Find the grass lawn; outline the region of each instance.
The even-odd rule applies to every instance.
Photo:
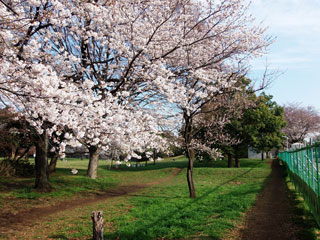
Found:
[[[124,196],[106,199],[92,205],[72,209],[54,214],[31,227],[26,228],[23,233],[15,233],[15,238],[28,239],[35,239],[39,237],[43,239],[90,239],[92,235],[91,211],[100,210],[104,211],[105,225],[105,239],[220,239],[241,220],[243,213],[247,211],[254,202],[264,183],[271,171],[270,165],[259,160],[253,160],[241,159],[241,169],[228,169],[226,161],[220,161],[209,163],[197,163],[194,172],[197,199],[190,199],[186,179],[186,172],[187,160],[183,157],[177,157],[157,162],[155,166],[150,164],[146,167],[134,168],[109,169],[110,161],[100,161],[99,172],[99,179],[93,180],[85,177],[88,160],[70,159],[65,162],[59,160],[57,172],[49,179],[55,189],[52,193],[43,194],[36,192],[32,189],[33,179],[0,178],[1,183],[6,183],[0,188],[2,206],[6,206],[9,198],[21,202],[24,206],[30,207],[34,204],[45,200],[51,202],[77,197],[81,194],[92,194],[125,185],[134,185],[152,182],[169,176],[179,168],[183,171],[166,181]],[[71,175],[71,168],[76,168],[80,171],[78,175]],[[17,184],[15,188],[9,186],[13,183]]]

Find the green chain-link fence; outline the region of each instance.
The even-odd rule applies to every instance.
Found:
[[[320,157],[319,159],[320,147],[319,143],[314,145],[292,151],[279,152],[279,158],[287,165],[290,178],[296,188],[303,196],[306,202],[310,208],[319,226],[320,226],[320,207],[319,203],[320,199],[319,165]]]

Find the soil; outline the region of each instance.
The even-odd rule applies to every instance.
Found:
[[[123,186],[98,194],[88,197],[79,198],[75,198],[71,200],[60,202],[58,204],[51,206],[40,206],[31,208],[21,211],[17,213],[3,212],[0,215],[0,234],[4,235],[8,232],[14,230],[20,231],[25,227],[34,225],[34,220],[41,221],[42,219],[54,214],[70,209],[87,206],[110,198],[128,195],[128,194],[137,192],[142,189],[148,187],[162,183],[168,181],[182,171],[182,169],[177,169],[169,176],[165,178],[159,180],[144,184],[135,184]]]
[[[301,235],[299,238],[299,233],[301,226],[296,225],[294,219],[294,205],[292,200],[289,196],[289,191],[284,178],[284,173],[283,166],[280,166],[279,161],[273,160],[272,165],[271,163],[272,170],[271,174],[267,181],[264,189],[257,199],[255,206],[252,207],[246,215],[244,225],[240,226],[232,232],[229,239],[246,240],[294,240],[301,239]]]

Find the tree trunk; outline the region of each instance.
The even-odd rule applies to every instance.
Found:
[[[8,158],[11,160],[13,160],[14,159],[17,147],[13,144],[11,144],[11,152]]]
[[[28,152],[25,157],[25,160],[28,161],[29,161],[29,158],[30,154],[33,155],[35,154],[35,146],[31,146]]]
[[[49,184],[48,163],[47,155],[48,149],[48,136],[46,130],[44,130],[44,133],[40,135],[38,140],[36,143],[36,150],[35,165],[36,175],[35,184],[35,188],[41,191],[49,191],[51,188]]]
[[[59,155],[57,153],[53,153],[52,158],[51,156],[51,160],[50,162],[48,172],[49,170],[49,174],[56,172],[56,168],[58,157]]]
[[[25,149],[21,155],[17,158],[18,161],[22,159],[23,157],[27,156],[28,153],[31,147],[29,147],[25,148]]]
[[[261,160],[264,161],[264,152],[262,150],[261,156]]]
[[[270,152],[268,152],[270,151],[266,152],[266,158],[269,159],[270,159]]]
[[[103,240],[103,232],[104,228],[103,215],[102,211],[96,211],[98,212],[93,211],[91,216],[93,223],[93,240]]]
[[[12,160],[15,161],[16,161],[20,150],[21,149],[19,145],[16,149]]]
[[[93,179],[96,179],[97,177],[98,165],[99,159],[99,155],[101,151],[101,149],[95,146],[91,146],[90,148],[89,146],[89,163],[87,172],[87,176]]]
[[[110,167],[108,168],[112,169],[113,159],[111,157]]]
[[[230,153],[227,154],[228,158],[228,168],[233,168],[232,154]]]
[[[188,162],[187,177],[188,185],[189,189],[189,193],[190,197],[195,199],[196,197],[195,188],[193,178],[193,167],[195,156],[194,150],[189,148],[188,150],[187,148],[187,156],[189,160]]]
[[[184,115],[185,124],[184,139],[186,148],[186,152],[188,160],[187,176],[187,180],[188,184],[189,192],[190,197],[195,199],[196,197],[194,182],[193,177],[193,167],[194,163],[195,155],[194,149],[190,146],[192,141],[192,117],[188,115],[186,111],[185,110]]]
[[[240,168],[240,161],[237,153],[235,157],[235,162],[236,168]]]

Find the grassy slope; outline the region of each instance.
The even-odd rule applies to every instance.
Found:
[[[62,198],[78,192],[90,192],[103,190],[120,185],[126,185],[149,182],[171,175],[176,168],[183,168],[182,172],[169,181],[144,189],[138,193],[127,196],[108,199],[95,205],[70,210],[52,216],[36,226],[24,231],[30,240],[38,237],[56,239],[90,239],[92,226],[90,218],[92,210],[103,210],[105,214],[105,239],[114,239],[118,237],[122,239],[144,239],[171,238],[197,238],[220,239],[226,231],[232,228],[246,210],[254,203],[257,193],[261,191],[264,182],[270,172],[270,166],[258,160],[241,160],[241,169],[228,169],[225,162],[215,162],[211,164],[198,164],[194,171],[197,199],[189,199],[186,178],[186,158],[179,158],[174,161],[170,159],[147,167],[134,169],[125,167],[120,170],[108,170],[109,162],[101,161],[99,171],[100,178],[96,180],[87,179],[84,175],[88,162],[84,160],[70,160],[66,162],[59,162],[57,173],[50,179],[55,189],[52,193],[44,195],[31,190],[32,180],[24,179],[13,180],[31,186],[27,188],[7,189],[3,201],[7,198],[34,198],[33,201],[39,201],[44,198]],[[79,175],[75,176],[71,175],[69,169],[73,167],[79,169]],[[17,234],[23,239],[27,239],[26,235]],[[0,181],[11,181],[3,178]]]

